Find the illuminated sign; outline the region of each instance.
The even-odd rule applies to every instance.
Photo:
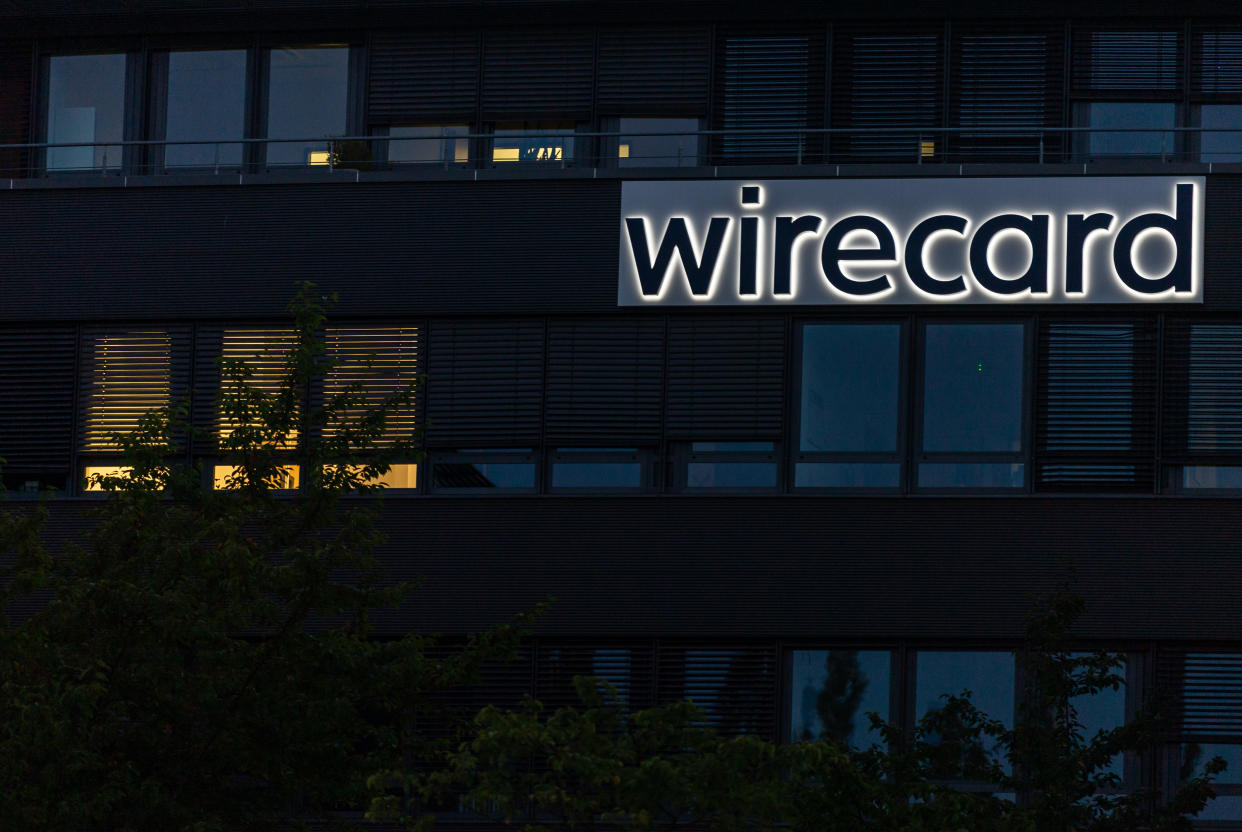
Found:
[[[715,181],[626,181],[622,187],[618,305],[657,305],[906,304],[1202,302],[1204,183],[1203,177],[1047,177],[1037,178]]]

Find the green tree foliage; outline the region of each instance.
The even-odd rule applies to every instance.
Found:
[[[420,752],[419,736],[435,692],[470,680],[482,660],[513,651],[521,623],[481,635],[459,650],[429,653],[430,639],[415,634],[395,641],[370,638],[369,615],[402,602],[412,587],[384,583],[372,554],[380,541],[376,477],[414,452],[408,441],[380,443],[387,414],[410,401],[407,389],[372,407],[356,385],[311,408],[309,392],[331,368],[323,343],[324,310],[306,286],[291,306],[297,336],[279,393],[263,392],[244,363],[226,363],[221,412],[234,429],[219,442],[224,463],[235,467],[225,491],[203,487],[203,471],[180,464],[174,438],[186,432],[184,410],[148,414],[135,434],[119,438],[128,472],[94,479],[107,493],[84,540],[51,551],[45,507],[0,512],[0,551],[6,552],[5,610],[19,599],[42,599],[39,610],[0,629],[0,829],[55,830],[261,830],[290,827],[364,800],[365,775]],[[289,464],[299,465],[303,488],[281,492]]]
[[[473,812],[529,830],[658,830],[691,827],[721,832],[860,830],[951,832],[1108,832],[1142,829],[1154,832],[1190,829],[1189,819],[1212,797],[1211,780],[1224,763],[1214,759],[1166,800],[1147,792],[1120,794],[1121,779],[1109,767],[1116,754],[1150,752],[1160,729],[1160,717],[1151,709],[1127,725],[1087,736],[1076,702],[1124,683],[1117,654],[1069,652],[1070,628],[1083,602],[1064,588],[1039,602],[1030,618],[1026,643],[1014,656],[1025,690],[1013,729],[976,709],[968,691],[948,697],[907,732],[870,715],[885,744],[853,751],[828,738],[778,745],[756,737],[725,738],[710,727],[690,702],[630,713],[610,685],[584,676],[575,681],[584,706],[547,712],[533,699],[517,712],[486,708],[476,718],[468,738],[433,771],[419,774],[389,770],[374,779],[373,818],[404,818],[412,828],[428,829],[433,819],[424,809],[457,794]],[[847,652],[828,657],[829,678],[844,679],[817,699],[826,737],[841,736],[854,718],[864,682]],[[406,790],[399,799],[390,788],[399,782]]]

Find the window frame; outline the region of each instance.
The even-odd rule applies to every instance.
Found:
[[[542,467],[539,462],[540,455],[536,447],[524,448],[479,448],[433,449],[428,451],[425,457],[426,476],[424,489],[429,493],[444,496],[499,496],[536,495],[540,493],[542,482]],[[435,470],[437,466],[445,463],[466,463],[528,464],[533,468],[532,487],[450,487],[437,485]]]
[[[700,438],[691,440],[668,442],[667,458],[672,470],[667,478],[670,491],[687,494],[773,494],[781,492],[784,476],[782,463],[786,455],[779,440],[773,439],[714,439]],[[693,462],[754,464],[771,463],[774,469],[772,486],[691,486],[689,482],[689,465]],[[694,451],[693,445],[700,442],[721,444],[766,442],[772,445],[772,450],[728,450]]]
[[[589,446],[582,446],[578,449],[571,445],[560,445],[546,449],[542,493],[559,495],[644,494],[657,490],[656,471],[657,456],[651,447],[642,446],[626,449]],[[639,484],[635,486],[556,486],[554,477],[556,464],[571,463],[639,463]]]

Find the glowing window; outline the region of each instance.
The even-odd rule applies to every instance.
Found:
[[[150,410],[168,407],[170,403],[172,339],[168,331],[136,330],[88,335],[87,356],[84,372],[84,391],[87,399],[82,430],[81,450],[87,452],[119,450],[115,435],[132,433],[138,429],[141,418]]]
[[[97,476],[112,477],[124,477],[133,469],[129,466],[92,465],[84,467],[84,490],[90,492],[101,492],[105,490],[100,483],[92,479]]]
[[[573,159],[573,147],[574,123],[557,121],[502,122],[495,126],[492,153],[492,163],[524,162],[529,163],[566,163]]]
[[[298,488],[300,483],[300,467],[296,465],[285,465],[277,468],[268,487],[278,490],[294,490]],[[236,480],[241,470],[238,466],[222,465],[214,465],[213,470],[213,489],[218,490],[230,490],[237,485]]]
[[[413,439],[416,429],[416,406],[412,389],[418,380],[419,360],[418,330],[414,327],[356,327],[352,328],[329,328],[325,334],[327,356],[333,363],[323,383],[324,401],[343,404],[324,427],[324,436],[330,438],[340,435],[345,428],[404,392],[411,392],[409,404],[389,409],[382,429],[374,440],[377,446],[391,446],[394,441]]]
[[[287,329],[228,329],[222,334],[221,355],[223,362],[242,362],[249,371],[249,377],[241,381],[224,376],[222,394],[227,398],[236,398],[242,391],[236,386],[240,383],[253,394],[261,394],[270,398],[278,397],[283,391],[288,359],[296,341],[294,331]],[[219,439],[228,439],[242,423],[257,430],[263,427],[254,407],[248,407],[241,422],[232,420],[221,410],[216,418]],[[298,436],[296,428],[292,426],[281,437],[274,437],[275,444],[284,450],[296,447]]]

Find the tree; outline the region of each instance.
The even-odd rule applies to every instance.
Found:
[[[630,714],[609,685],[583,676],[576,681],[583,708],[561,708],[549,714],[534,700],[518,711],[482,710],[465,740],[435,772],[404,776],[414,805],[404,809],[382,795],[373,804],[373,817],[404,817],[412,827],[427,828],[431,819],[418,809],[453,793],[462,794],[477,811],[503,821],[526,820],[525,830],[663,829],[691,826],[722,832],[857,830],[920,830],[986,832],[1098,832],[1189,829],[1189,820],[1212,797],[1211,780],[1225,765],[1215,758],[1165,801],[1148,792],[1116,793],[1121,780],[1109,767],[1116,754],[1149,750],[1161,728],[1159,709],[1150,709],[1130,724],[1088,736],[1077,709],[1082,697],[1124,684],[1117,654],[1069,652],[1070,628],[1082,610],[1082,601],[1065,587],[1038,601],[1028,622],[1026,643],[1014,656],[1026,689],[1012,729],[977,709],[968,692],[948,697],[907,732],[870,714],[886,744],[852,751],[829,739],[777,745],[755,737],[724,738],[708,727],[691,703],[676,703]],[[819,697],[826,736],[838,736],[857,708],[848,652],[827,660],[848,681]],[[977,792],[961,788],[967,781],[991,786]],[[387,771],[379,782],[392,783],[404,775]]]
[[[8,555],[4,607],[33,594],[46,601],[35,614],[0,628],[0,823],[6,829],[77,830],[253,830],[291,827],[363,801],[365,775],[420,751],[418,730],[436,691],[468,681],[484,659],[512,652],[523,622],[477,636],[461,649],[432,659],[428,637],[371,638],[371,612],[401,603],[412,587],[385,584],[376,564],[379,478],[396,459],[413,454],[410,438],[381,443],[387,416],[410,401],[409,388],[374,404],[356,384],[310,407],[310,392],[332,368],[321,336],[325,312],[308,285],[291,305],[296,336],[278,393],[264,392],[245,363],[226,363],[220,412],[229,429],[219,442],[225,463],[234,467],[223,490],[203,488],[203,471],[176,463],[176,437],[186,432],[184,407],[146,415],[136,434],[117,437],[125,456],[125,473],[93,478],[108,493],[85,539],[54,553],[44,541],[48,510],[0,512],[0,546]],[[291,464],[299,468],[302,490],[283,492]]]

